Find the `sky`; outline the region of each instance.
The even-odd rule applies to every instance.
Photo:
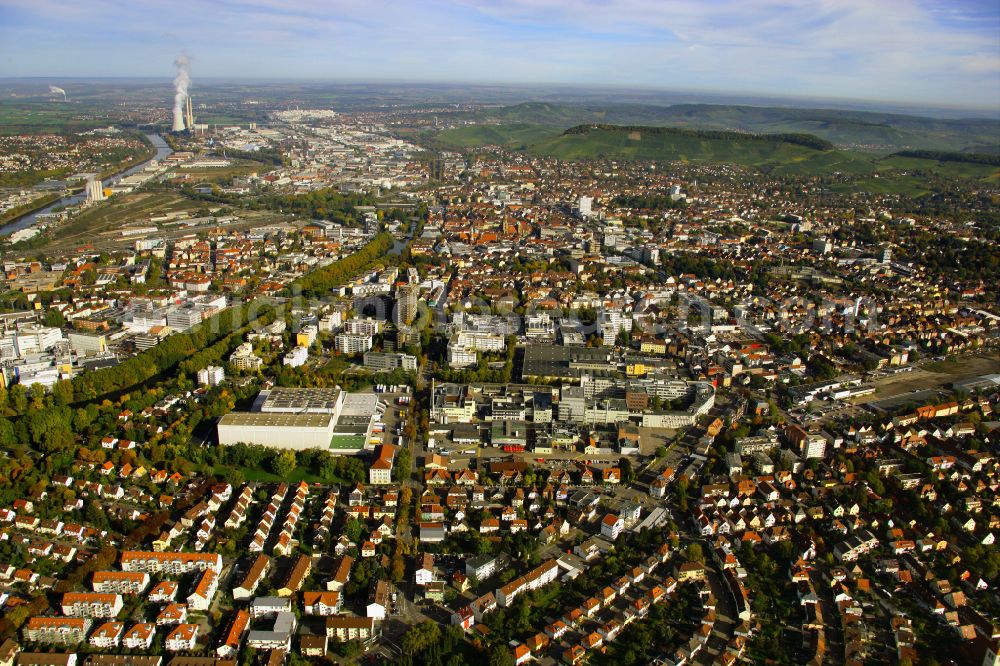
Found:
[[[543,0],[0,0],[0,77],[86,77],[109,76],[173,77],[173,58],[182,53],[192,58],[191,77],[227,77],[381,81],[602,85],[919,103],[1000,110],[1000,0]]]

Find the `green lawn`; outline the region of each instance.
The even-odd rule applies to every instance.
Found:
[[[273,473],[260,468],[221,466],[217,464],[214,468],[215,473],[223,477],[235,470],[243,474],[246,481],[266,483],[274,483],[281,482],[298,483],[304,481],[308,483],[320,483],[327,484],[331,482],[310,472],[305,468],[298,466],[288,478],[283,478]]]

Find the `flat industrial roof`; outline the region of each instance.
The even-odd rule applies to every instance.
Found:
[[[299,388],[277,387],[269,391],[260,406],[261,411],[270,412],[274,410],[291,411],[334,411],[342,391],[337,388]]]
[[[219,426],[270,427],[295,428],[329,428],[334,415],[329,414],[299,413],[272,413],[250,412],[231,412],[220,419]]]
[[[355,393],[353,394],[348,393],[345,398],[341,414],[345,417],[350,416],[357,416],[370,417],[375,414],[378,406],[379,399],[378,395],[374,394]]]
[[[617,365],[609,359],[609,353],[606,349],[579,347],[568,347],[556,345],[527,345],[524,349],[522,376],[553,377],[573,378],[585,374],[610,375],[617,374]],[[586,370],[572,365],[583,364],[590,366]]]

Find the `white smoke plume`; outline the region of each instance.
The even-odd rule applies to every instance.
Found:
[[[174,64],[177,69],[177,74],[174,80],[175,93],[173,111],[173,123],[172,130],[176,132],[185,130],[184,113],[185,100],[188,94],[188,89],[190,82],[189,70],[190,60],[186,55],[180,55],[175,59]]]
[[[63,100],[67,102],[67,96],[65,90],[59,87],[53,85],[49,85],[49,91],[51,95],[60,94],[63,96]]]

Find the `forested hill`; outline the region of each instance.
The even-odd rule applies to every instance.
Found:
[[[743,131],[765,134],[810,134],[831,142],[838,146],[886,151],[922,149],[993,154],[1000,151],[1000,119],[982,118],[949,119],[910,115],[851,110],[704,104],[681,104],[666,106],[647,104],[559,104],[544,102],[527,102],[521,104],[483,109],[469,115],[470,119],[491,123],[522,123],[563,129],[582,124],[611,124],[678,127],[692,129]]]
[[[658,127],[625,125],[591,124],[589,125],[578,125],[565,130],[564,135],[586,134],[596,131],[616,131],[649,135],[670,135],[700,139],[728,141],[758,141],[794,144],[817,150],[832,150],[835,146],[830,142],[810,134],[794,133],[763,134],[717,130],[697,130],[669,127]]]

